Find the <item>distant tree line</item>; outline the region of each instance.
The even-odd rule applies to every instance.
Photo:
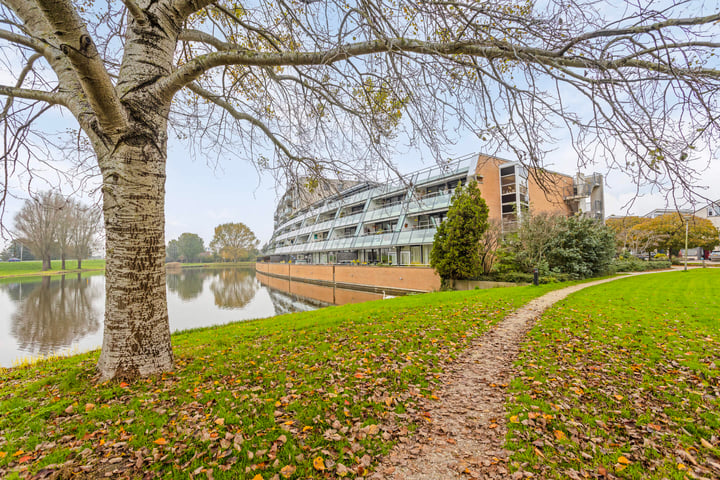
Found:
[[[685,234],[687,225],[688,246],[692,248],[699,247],[705,250],[711,250],[720,243],[720,238],[718,230],[710,220],[691,215],[683,215],[676,212],[666,214],[653,218],[631,216],[606,219],[606,223],[614,232],[617,240],[618,248],[622,250],[630,250],[642,253],[652,252],[656,250],[663,250],[669,255],[677,255],[681,249],[685,249]]]
[[[96,234],[101,230],[101,214],[99,209],[52,192],[44,192],[33,199],[27,200],[16,216],[14,234],[16,242],[28,247],[35,257],[43,261],[43,270],[50,269],[50,258],[60,258],[64,270],[66,258],[78,258],[78,266],[81,267],[82,259],[90,257]]]
[[[82,267],[82,260],[89,257],[95,244],[96,236],[101,230],[102,215],[100,209],[94,206],[89,206],[55,192],[42,192],[37,197],[26,200],[21,209],[14,217],[13,242],[4,254],[16,253],[17,250],[29,249],[35,258],[41,260],[43,270],[50,270],[52,258],[60,258],[62,270],[66,268],[66,258],[77,258],[78,268]]]
[[[253,232],[244,223],[226,223],[216,227],[213,238],[209,246],[211,251],[206,251],[203,239],[195,233],[184,233],[169,242],[166,249],[166,261],[189,263],[203,261],[213,262],[220,261],[234,262],[254,260],[259,252],[257,248],[259,242]]]

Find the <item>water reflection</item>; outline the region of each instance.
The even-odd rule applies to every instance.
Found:
[[[219,307],[225,309],[234,309],[241,308],[248,304],[254,297],[260,285],[256,280],[253,270],[243,269],[226,269],[215,273],[214,277],[210,285],[210,290],[213,292],[215,304]]]
[[[206,269],[188,269],[177,272],[167,273],[166,277],[166,281],[169,291],[177,294],[180,299],[188,301],[199,297],[203,290],[204,279],[210,274]]]
[[[21,283],[12,285],[6,290],[11,298],[20,304],[11,317],[10,334],[16,339],[21,350],[35,354],[44,354],[73,343],[81,338],[99,330],[104,312],[94,306],[94,301],[104,294],[101,286],[95,286],[90,277],[84,278],[79,275],[74,278],[67,278],[63,275],[60,279],[48,277],[44,277],[37,283]]]
[[[0,280],[0,366],[8,367],[21,358],[31,355],[55,353],[65,351],[82,351],[98,348],[102,342],[102,326],[105,303],[104,295],[105,279],[101,273],[81,276],[49,277]],[[187,269],[167,273],[168,309],[171,331],[217,325],[243,320],[270,317],[277,314],[314,309],[323,304],[308,299],[313,295],[282,294],[263,286],[256,277],[254,268]]]

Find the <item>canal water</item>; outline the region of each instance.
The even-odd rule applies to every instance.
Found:
[[[0,280],[0,367],[10,367],[23,360],[49,354],[87,351],[102,346],[105,278],[101,273],[91,274],[18,278]],[[196,268],[167,273],[167,298],[171,331],[175,331],[315,309],[333,303],[348,303],[340,296],[327,298],[308,294],[299,295],[297,285],[270,285],[257,279],[254,268],[217,268],[207,269]]]

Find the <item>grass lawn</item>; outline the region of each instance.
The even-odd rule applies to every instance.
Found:
[[[628,278],[576,293],[547,312],[530,333],[517,364],[518,378],[511,384],[511,400],[507,406],[509,431],[506,447],[513,452],[511,465],[515,469],[533,473],[535,478],[592,478],[601,477],[644,479],[720,478],[720,272],[716,269],[699,269],[686,272],[671,272]]]
[[[11,276],[35,274],[48,275],[55,274],[61,272],[60,268],[61,264],[61,260],[55,260],[51,261],[51,270],[42,273],[42,261],[0,262],[0,277],[7,276]],[[82,270],[99,269],[105,269],[105,259],[88,259],[82,261]],[[77,270],[77,260],[66,260],[66,270]]]
[[[520,305],[563,284],[427,294],[325,309],[174,334],[176,372],[128,385],[115,383],[97,384],[93,381],[97,352],[0,372],[0,478],[29,475],[58,468],[65,477],[97,478],[107,474],[115,478],[141,478],[145,475],[184,478],[191,474],[214,479],[328,478],[365,476],[378,458],[412,429],[419,398],[432,398],[442,366],[466,349],[471,340]]]

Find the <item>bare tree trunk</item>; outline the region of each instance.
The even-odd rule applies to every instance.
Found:
[[[62,253],[61,256],[61,270],[65,270],[66,268],[66,258],[64,253]]]
[[[133,137],[132,144],[121,145],[107,162],[103,171],[104,180],[103,195],[105,221],[107,262],[106,267],[106,305],[103,344],[98,366],[101,378],[130,379],[170,370],[174,365],[171,345],[166,296],[164,218],[166,145],[164,132],[154,139]]]
[[[77,268],[80,269],[82,268],[82,258],[79,256],[78,255],[77,262]]]
[[[46,255],[42,257],[42,271],[46,271],[51,269],[51,260],[49,255]]]

